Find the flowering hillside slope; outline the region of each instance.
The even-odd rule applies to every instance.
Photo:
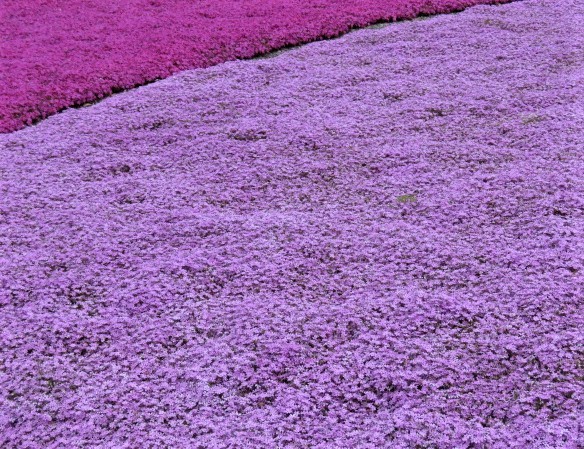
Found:
[[[235,58],[245,58],[285,46],[337,35],[351,28],[382,20],[414,17],[418,15],[455,11],[474,4],[498,2],[498,0],[184,0],[2,0],[0,7],[0,132],[12,131],[65,108],[98,99],[117,91],[166,77],[175,72],[189,68],[204,67]]]
[[[68,110],[33,127],[0,136],[0,444],[1,448],[436,448],[441,449],[582,448],[584,340],[584,131],[583,3],[579,0],[530,0],[352,33],[338,40],[315,43],[271,59],[233,62],[180,74],[79,110]]]

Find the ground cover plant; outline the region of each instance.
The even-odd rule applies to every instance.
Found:
[[[337,40],[311,44],[271,59],[235,62],[188,72],[109,98],[90,108],[66,111],[37,125],[0,138],[0,448],[428,448],[437,449],[583,448],[584,120],[583,2],[576,0],[530,0],[501,6],[479,6],[458,14],[358,31]]]
[[[115,92],[166,77],[183,69],[208,66],[231,59],[248,57],[285,46],[337,35],[351,28],[380,20],[390,20],[458,10],[478,3],[493,3],[500,0],[185,0],[2,0],[0,7],[0,132],[9,132],[68,107],[93,101]]]

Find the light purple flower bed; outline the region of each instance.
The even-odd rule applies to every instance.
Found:
[[[193,71],[106,100],[94,107],[68,111],[31,128],[0,137],[0,447],[5,448],[475,448],[583,448],[584,302],[584,120],[583,3],[578,0],[532,0],[496,7],[479,6],[463,13],[357,32],[335,41],[316,43],[272,59],[239,62]]]
[[[246,58],[286,46],[338,35],[350,29],[382,20],[408,19],[423,14],[432,14],[456,11],[481,3],[502,3],[510,0],[65,0],[0,0],[0,133],[12,131],[71,106],[99,99],[112,93],[166,77],[181,70],[204,67],[238,58]]]

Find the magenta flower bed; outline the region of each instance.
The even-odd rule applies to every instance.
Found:
[[[208,69],[191,71],[108,99],[90,108],[66,111],[34,127],[0,136],[0,445],[3,449],[90,448],[435,448],[440,449],[583,448],[584,278],[584,116],[584,63],[582,59],[584,4],[579,1],[530,0],[497,7],[480,6],[462,13],[356,32],[335,41],[319,42],[271,59],[228,63]]]
[[[285,46],[337,35],[351,28],[380,20],[411,18],[418,15],[455,11],[474,4],[502,2],[506,0],[208,0],[70,0],[66,2],[39,0],[2,0],[0,12],[0,132],[13,131],[65,108],[98,99],[115,92],[166,77],[181,70],[208,66],[236,58],[246,58]]]

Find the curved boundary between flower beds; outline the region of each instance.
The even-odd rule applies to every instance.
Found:
[[[163,7],[157,0],[131,0],[123,4],[107,4],[99,0],[88,1],[74,0],[64,8],[35,0],[24,9],[20,0],[7,0],[4,6],[4,30],[0,30],[0,58],[5,61],[0,89],[0,132],[5,133],[17,130],[70,107],[85,105],[110,95],[168,77],[182,70],[207,67],[233,59],[247,59],[284,48],[339,36],[351,30],[381,22],[411,19],[416,17],[459,11],[478,4],[502,4],[513,0],[390,0],[364,0],[357,5],[348,0],[329,4],[332,0],[315,1],[249,0],[242,2],[223,0],[201,5],[183,0],[172,0]]]

